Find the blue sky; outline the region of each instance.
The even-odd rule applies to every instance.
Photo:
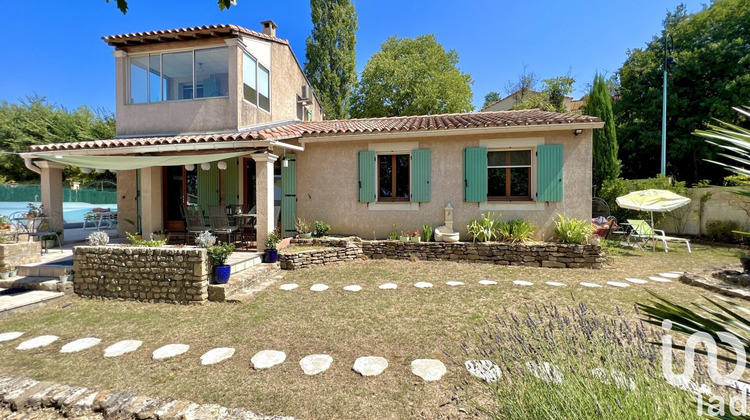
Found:
[[[474,105],[479,109],[487,92],[494,90],[506,95],[505,86],[509,80],[517,80],[525,65],[541,79],[563,75],[570,71],[576,80],[574,96],[578,98],[583,95],[595,72],[614,72],[622,65],[629,49],[642,47],[660,29],[667,10],[674,10],[679,0],[578,1],[541,0],[531,1],[487,0],[473,1],[361,0],[355,3],[359,18],[357,50],[358,72],[389,36],[412,37],[433,32],[446,49],[455,49],[459,55],[459,68],[473,77]],[[108,46],[100,38],[106,35],[229,22],[259,31],[261,20],[273,19],[278,25],[277,36],[288,39],[299,60],[304,63],[305,41],[312,27],[308,1],[266,1],[238,0],[238,5],[222,12],[213,0],[130,0],[130,10],[125,16],[104,0],[0,1],[4,38],[0,46],[0,100],[14,102],[30,94],[45,96],[52,102],[72,109],[82,104],[115,112],[114,59]],[[689,13],[700,10],[702,2],[685,0]]]

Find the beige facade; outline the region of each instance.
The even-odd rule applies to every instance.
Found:
[[[586,129],[577,137],[572,130],[565,130],[499,134],[469,134],[447,133],[425,136],[404,135],[392,137],[374,135],[347,142],[345,136],[329,139],[311,139],[305,141],[305,151],[297,154],[297,215],[310,221],[321,220],[331,224],[333,233],[352,234],[365,238],[386,238],[395,223],[398,231],[421,230],[423,223],[436,227],[443,224],[445,207],[449,204],[454,208],[454,230],[460,232],[462,241],[469,239],[466,228],[471,219],[489,211],[495,214],[502,213],[502,220],[524,218],[538,226],[537,239],[549,239],[552,234],[554,218],[557,214],[587,220],[591,218],[591,203],[592,129]],[[468,203],[463,201],[463,148],[485,145],[492,148],[533,148],[539,144],[563,144],[563,200],[559,202],[542,202]],[[358,201],[358,151],[379,149],[401,151],[418,148],[431,150],[431,201],[426,203],[364,203]],[[537,170],[532,161],[532,174]],[[532,179],[532,193],[536,189]]]

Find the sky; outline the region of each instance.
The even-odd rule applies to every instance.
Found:
[[[667,10],[674,10],[680,0],[561,1],[459,0],[360,0],[355,3],[359,21],[356,50],[358,73],[386,39],[392,36],[411,37],[432,32],[443,46],[459,53],[459,70],[472,76],[473,106],[480,109],[488,92],[496,91],[505,97],[508,81],[516,81],[525,68],[541,79],[570,74],[576,79],[573,96],[577,99],[584,95],[596,72],[612,74],[623,64],[629,49],[641,48],[660,30]],[[128,13],[123,15],[111,0],[36,0],[18,1],[2,0],[0,10],[5,36],[0,45],[0,100],[16,102],[30,95],[44,96],[52,103],[72,109],[82,105],[111,112],[115,111],[115,75],[113,51],[100,37],[107,35],[223,23],[234,24],[261,32],[260,21],[271,19],[278,23],[277,37],[288,39],[301,65],[305,60],[305,41],[312,28],[309,1],[266,1],[240,0],[228,10],[219,11],[216,0],[130,0]],[[683,0],[690,13],[701,10],[702,2]]]

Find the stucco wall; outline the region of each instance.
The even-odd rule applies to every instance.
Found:
[[[136,226],[125,220],[137,221],[137,195],[136,170],[129,170],[127,171],[117,171],[117,192],[118,218],[117,223],[119,235],[124,236],[125,232],[136,233]]]
[[[692,200],[689,206],[671,211],[658,226],[670,233],[695,235],[706,234],[706,223],[713,220],[726,221],[735,221],[746,231],[750,230],[750,218],[744,209],[750,209],[750,199],[734,194],[719,187],[710,187],[706,188],[697,188],[689,189],[687,194]],[[701,198],[706,194],[710,194],[710,198],[704,204],[703,216],[699,218]],[[699,223],[703,224],[700,228]]]
[[[380,143],[416,143],[418,148],[431,148],[431,202],[420,203],[417,210],[372,210],[387,204],[358,203],[358,152],[366,149],[377,142],[368,139],[332,142],[307,142],[305,151],[297,154],[297,215],[310,221],[323,220],[331,225],[332,233],[353,234],[366,239],[386,237],[395,222],[398,230],[420,229],[424,223],[437,227],[443,224],[445,206],[449,203],[454,207],[454,230],[459,231],[462,239],[468,239],[466,226],[472,218],[487,212],[502,213],[502,220],[525,218],[538,226],[536,237],[542,239],[551,238],[554,218],[559,213],[569,217],[587,219],[591,217],[591,192],[592,130],[587,130],[575,137],[572,130],[527,133],[489,134],[418,137],[409,135],[380,141]],[[485,205],[463,202],[463,148],[478,147],[481,140],[500,139],[510,141],[543,137],[543,144],[563,144],[564,201],[545,203],[509,203],[495,205],[496,209],[487,210]]]

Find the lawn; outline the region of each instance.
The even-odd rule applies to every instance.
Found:
[[[737,250],[696,245],[692,254],[680,247],[669,253],[615,250],[607,269],[547,269],[444,262],[367,261],[289,272],[285,278],[256,295],[255,299],[245,304],[208,304],[201,306],[89,300],[73,297],[64,303],[0,320],[0,332],[23,331],[25,339],[44,334],[60,335],[61,340],[45,348],[21,352],[14,349],[20,340],[0,344],[0,375],[26,376],[101,389],[127,391],[149,396],[178,398],[233,407],[245,407],[264,414],[280,414],[312,419],[347,418],[468,418],[480,414],[475,405],[489,397],[489,389],[459,366],[466,358],[462,345],[474,347],[466,331],[481,330],[487,321],[506,310],[520,314],[539,304],[573,307],[583,302],[598,313],[616,315],[619,308],[625,319],[636,319],[634,303],[646,301],[650,289],[681,303],[697,301],[706,291],[677,283],[636,285],[623,289],[606,286],[594,290],[577,285],[582,281],[604,285],[606,281],[622,281],[626,277],[646,278],[660,272],[691,269],[719,263],[736,263]],[[420,358],[438,358],[446,364],[449,372],[438,382],[425,382],[410,372],[410,362]],[[365,378],[351,370],[355,358],[372,355],[384,356],[390,365],[381,376]],[[328,371],[312,377],[304,375],[297,362],[306,355],[318,353],[330,354],[335,361]],[[285,364],[255,372],[249,358],[263,349],[283,350],[288,355]],[[140,350],[111,360],[102,358],[103,347],[122,339],[144,340]],[[236,347],[235,357],[214,366],[200,366],[199,356],[214,347]],[[102,344],[84,352],[59,355],[60,345],[82,337],[102,337]],[[187,354],[162,361],[151,360],[151,351],[172,342],[191,345]],[[326,292],[312,292],[308,288],[317,282],[331,286]],[[433,282],[434,289],[416,289],[412,284],[421,281]],[[398,283],[398,290],[380,290],[376,286],[388,282]],[[342,291],[343,285],[362,284],[362,292]],[[300,287],[291,291],[280,291],[281,283],[298,283]],[[496,287],[476,284],[479,279],[497,280]],[[527,280],[535,284],[527,287],[513,285],[512,280]],[[568,287],[548,287],[544,281],[564,282]],[[467,283],[453,288],[444,285],[449,279]]]

